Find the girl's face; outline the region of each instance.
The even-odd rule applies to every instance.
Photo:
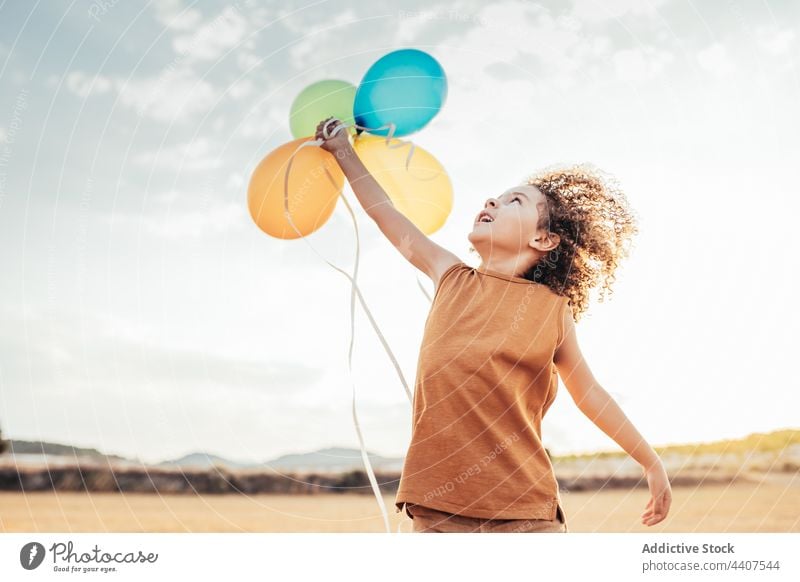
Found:
[[[539,235],[536,228],[539,221],[540,213],[545,211],[545,196],[533,185],[521,185],[509,189],[497,198],[488,198],[483,210],[475,217],[473,230],[468,237],[473,246],[484,257],[482,249],[513,254],[521,253],[531,246],[537,247],[536,239]]]

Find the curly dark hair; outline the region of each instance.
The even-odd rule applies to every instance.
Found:
[[[559,165],[549,166],[529,176],[524,184],[536,186],[546,198],[546,210],[541,213],[538,228],[560,235],[560,244],[520,276],[529,280],[546,285],[559,295],[568,297],[574,321],[579,321],[589,305],[591,289],[599,288],[599,301],[604,301],[615,280],[615,273],[621,259],[629,255],[633,236],[638,233],[637,219],[616,179],[588,162],[569,166]]]
[[[615,281],[615,273],[621,259],[629,255],[633,236],[638,233],[637,219],[616,179],[591,164],[585,163],[568,166],[554,165],[543,169],[527,177],[526,184],[536,186],[546,199],[546,211],[542,212],[538,227],[560,236],[559,245],[521,275],[526,279],[546,285],[559,295],[567,296],[576,322],[588,308],[592,288],[599,289],[599,301],[603,301]]]

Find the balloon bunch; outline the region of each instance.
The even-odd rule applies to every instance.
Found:
[[[294,239],[307,236],[322,227],[331,216],[344,183],[344,177],[333,155],[319,147],[302,147],[320,145],[314,138],[318,122],[328,117],[338,118],[353,138],[353,149],[399,210],[426,234],[432,234],[443,226],[452,209],[453,201],[452,185],[445,170],[433,155],[411,142],[395,139],[418,131],[427,125],[440,110],[446,100],[447,82],[442,66],[428,53],[415,49],[401,49],[384,55],[369,68],[357,87],[340,80],[323,80],[306,87],[293,101],[290,112],[290,127],[294,140],[281,145],[266,156],[253,171],[248,190],[248,206],[252,218],[261,230],[275,238]],[[412,148],[406,156],[401,149],[406,146]]]
[[[330,117],[343,121],[336,131],[348,131],[353,139],[353,147],[365,166],[386,192],[393,204],[424,233],[431,234],[443,225],[450,213],[453,201],[452,185],[443,167],[430,153],[412,143],[395,137],[411,134],[426,126],[441,109],[447,94],[446,77],[440,64],[429,54],[415,49],[401,49],[383,56],[370,67],[357,88],[344,81],[326,80],[312,84],[298,95],[291,106],[290,125],[294,140],[281,145],[265,157],[254,170],[248,188],[248,207],[254,222],[265,233],[280,239],[302,238],[320,258],[351,281],[351,336],[348,360],[351,378],[356,297],[364,309],[399,377],[411,404],[413,398],[401,368],[367,306],[356,282],[360,250],[357,223],[352,209],[343,195],[344,176],[333,155],[319,147],[323,141],[314,139],[318,121]],[[356,247],[355,266],[352,276],[323,257],[305,238],[328,221],[340,196],[354,224]],[[387,532],[391,532],[384,502],[367,453],[356,412],[355,387],[353,383],[352,414],[370,484],[382,513]],[[328,138],[328,121],[322,134]],[[405,156],[400,150],[407,145],[409,150]],[[420,283],[423,293],[430,298]]]

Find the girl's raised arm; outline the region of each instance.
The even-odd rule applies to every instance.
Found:
[[[376,223],[382,232],[409,262],[430,277],[436,288],[442,273],[460,260],[457,256],[429,239],[413,222],[395,208],[385,191],[369,172],[352,147],[344,129],[320,146],[333,154],[350,184],[359,201],[367,213]],[[324,139],[322,128],[327,119],[320,122],[317,128],[316,139]],[[329,124],[329,133],[333,132],[340,123],[338,120]]]

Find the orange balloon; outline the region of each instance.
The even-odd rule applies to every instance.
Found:
[[[295,239],[312,233],[325,224],[332,214],[344,183],[344,176],[334,157],[328,152],[317,146],[302,147],[293,158],[288,180],[288,207],[291,218],[300,233],[294,229],[285,215],[284,200],[284,187],[285,173],[290,157],[301,143],[314,140],[308,136],[281,145],[266,156],[253,171],[248,188],[248,207],[251,216],[258,227],[267,234],[280,239]]]

